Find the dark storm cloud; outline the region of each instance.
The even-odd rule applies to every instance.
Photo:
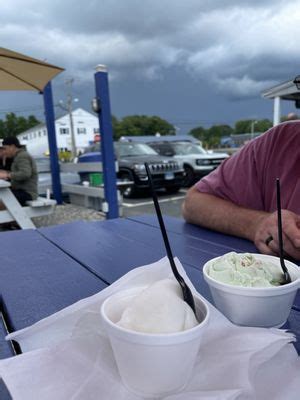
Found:
[[[209,13],[215,10],[224,10],[241,6],[241,1],[207,0],[189,0],[185,1],[171,0],[163,0],[159,1],[147,0],[142,1],[138,0],[119,0],[83,1],[66,0],[62,2],[59,0],[55,0],[48,3],[47,10],[47,16],[44,22],[57,23],[64,25],[66,29],[75,32],[83,32],[96,33],[100,31],[119,31],[125,34],[129,34],[137,38],[147,37],[155,35],[168,35],[187,26],[201,14]],[[242,7],[263,7],[270,4],[274,7],[278,4],[280,5],[283,1],[259,0],[242,1]],[[71,11],[72,17],[67,17]]]
[[[192,82],[205,82],[205,89],[229,99],[259,97],[261,90],[299,74],[300,56],[297,39],[300,34],[300,1],[260,0],[239,1],[197,0],[100,0],[73,1],[43,0],[12,0],[1,5],[0,24],[0,38],[3,46],[43,59],[66,68],[68,75],[76,78],[76,82],[84,86],[92,81],[93,67],[100,62],[108,65],[111,79],[115,82],[121,82],[125,79],[133,86],[144,82],[157,83],[166,81],[174,69],[180,70]]]

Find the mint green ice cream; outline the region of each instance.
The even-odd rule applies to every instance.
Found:
[[[262,287],[279,286],[282,279],[282,272],[278,266],[270,262],[262,261],[261,259],[255,258],[251,253],[243,253],[239,254],[234,252],[230,252],[219,258],[211,264],[208,271],[208,275],[212,278],[223,283],[237,286],[252,287]]]

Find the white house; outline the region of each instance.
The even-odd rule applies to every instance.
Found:
[[[77,152],[81,151],[97,138],[99,138],[99,122],[96,116],[80,108],[76,108],[72,113],[73,123],[74,129],[75,145]],[[28,151],[32,156],[37,157],[43,156],[49,152],[47,133],[47,128],[45,124],[40,124],[18,135],[18,138],[21,143],[26,145]],[[72,149],[70,119],[69,113],[55,120],[55,126],[57,146],[58,150]]]

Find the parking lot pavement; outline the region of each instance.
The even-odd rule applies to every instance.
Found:
[[[158,192],[158,198],[161,210],[163,215],[167,215],[177,217],[181,217],[181,206],[185,196],[187,189],[181,189],[177,194],[173,195],[167,194],[164,192]],[[151,197],[147,197],[139,196],[138,198],[130,199],[123,199],[123,217],[128,217],[138,215],[147,214],[151,214],[155,213],[153,202]]]

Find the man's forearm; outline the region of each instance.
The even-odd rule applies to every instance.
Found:
[[[270,214],[265,212],[239,207],[233,203],[212,195],[201,193],[192,187],[188,192],[185,200],[183,204],[183,216],[188,222],[203,226],[224,233],[230,234],[248,239],[254,241],[254,239],[256,228],[261,220]]]

